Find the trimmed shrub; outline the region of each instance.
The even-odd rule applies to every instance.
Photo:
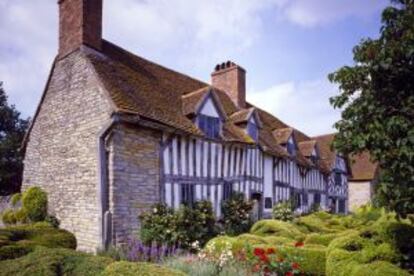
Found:
[[[27,212],[24,208],[20,208],[20,209],[16,211],[14,215],[15,215],[16,221],[20,223],[28,223],[29,221]]]
[[[138,275],[145,276],[151,276],[155,275],[164,276],[182,276],[187,275],[183,273],[183,272],[169,268],[154,264],[146,263],[134,263],[122,261],[120,262],[116,262],[111,264],[103,271],[102,276],[120,276],[118,275],[127,276],[134,276]]]
[[[2,214],[2,220],[5,225],[9,225],[16,224],[17,221],[14,210],[10,209],[6,209]]]
[[[98,275],[110,264],[114,261],[112,259],[95,256],[67,249],[54,249],[39,247],[31,253],[18,259],[12,260],[8,260],[0,262],[0,275],[40,275],[44,276],[67,275],[83,275],[87,276]]]
[[[0,261],[2,260],[13,259],[18,258],[27,254],[32,251],[32,248],[27,246],[14,244],[16,245],[8,245],[0,247]]]
[[[252,227],[250,232],[255,235],[264,236],[273,235],[298,240],[304,240],[305,236],[302,232],[298,230],[295,226],[290,223],[276,220],[262,220],[255,223]]]
[[[334,233],[328,234],[310,233],[312,234],[307,235],[304,241],[305,244],[316,244],[321,245],[328,246],[332,240],[338,237],[338,234]]]
[[[20,203],[22,195],[21,193],[14,193],[16,194],[12,194],[14,195],[12,196],[10,201],[13,207],[18,207],[16,206]]]
[[[51,215],[47,215],[45,219],[45,221],[55,228],[59,228],[60,224],[60,222],[57,218],[56,216]]]
[[[318,247],[316,248],[303,246],[305,247],[284,246],[280,246],[276,249],[287,257],[294,258],[292,257],[297,257],[300,261],[301,268],[306,275],[325,275],[326,266],[326,248],[322,247]]]
[[[248,232],[252,224],[252,220],[250,214],[253,208],[253,202],[246,200],[243,193],[234,192],[230,198],[222,203],[222,217],[221,222],[223,226],[224,230],[227,235],[233,236]]]
[[[37,187],[31,187],[23,193],[22,200],[22,207],[26,210],[28,218],[33,222],[42,221],[46,218],[47,214],[47,195],[41,188]]]
[[[291,202],[287,201],[283,202],[279,202],[276,204],[274,206],[272,210],[272,218],[277,220],[286,221],[292,221],[294,217],[294,213]]]
[[[0,250],[5,250],[5,254],[9,254],[6,252],[16,251],[16,254],[13,253],[9,255],[11,257],[19,255],[21,251],[26,254],[32,251],[37,246],[41,246],[53,248],[58,248],[60,247],[74,249],[76,248],[76,240],[74,235],[65,230],[60,229],[56,229],[42,222],[43,225],[35,224],[37,225],[29,225],[9,227],[4,229],[0,229]],[[17,246],[13,248],[9,248],[8,246]],[[2,248],[6,247],[6,249]]]

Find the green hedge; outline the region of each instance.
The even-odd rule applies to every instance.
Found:
[[[47,205],[48,203],[47,198],[47,194],[41,188],[37,187],[31,187],[23,193],[22,198],[22,207],[26,210],[28,218],[33,222],[42,221],[46,218],[47,214]]]
[[[182,276],[187,275],[182,272],[173,269],[158,265],[149,263],[134,263],[122,261],[120,262],[116,262],[111,264],[103,271],[102,276],[138,276],[136,275],[143,276]]]
[[[35,224],[36,225],[31,225],[8,227],[0,230],[0,260],[16,258],[26,254],[34,250],[36,246],[42,246],[52,248],[65,248],[76,249],[76,239],[73,234],[65,230],[53,228],[53,227],[45,225],[40,226]]]
[[[113,260],[109,258],[100,257],[87,254],[68,249],[59,248],[57,249],[53,249],[41,247],[37,247],[32,253],[18,259],[12,260],[0,261],[0,276],[13,275],[25,275],[29,276],[34,275],[50,276],[61,275],[76,275],[89,276],[99,275]]]

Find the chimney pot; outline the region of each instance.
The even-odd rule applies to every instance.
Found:
[[[246,74],[245,70],[241,67],[230,61],[227,61],[217,65],[216,66],[214,71],[211,75],[212,81],[212,85],[217,88],[226,92],[236,105],[240,108],[246,108]]]

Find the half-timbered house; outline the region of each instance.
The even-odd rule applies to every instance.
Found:
[[[276,202],[294,199],[296,212],[307,212],[314,204],[339,212],[346,212],[347,190],[347,161],[330,149],[331,136],[310,137],[258,107],[246,102],[246,70],[230,61],[216,65],[211,76],[211,84],[200,81],[146,60],[102,39],[102,0],[59,0],[60,21],[59,50],[51,70],[44,92],[25,141],[25,149],[23,190],[35,184],[45,189],[49,196],[49,210],[59,218],[62,227],[76,234],[79,249],[90,250],[112,243],[121,243],[132,233],[139,229],[138,215],[156,202],[163,202],[176,209],[182,204],[190,205],[199,200],[211,200],[217,218],[221,217],[221,203],[236,191],[255,201],[257,218],[268,216]]]

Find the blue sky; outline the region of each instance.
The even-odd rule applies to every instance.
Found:
[[[310,135],[317,135],[333,131],[332,124],[340,118],[340,112],[332,109],[328,101],[329,97],[338,93],[338,89],[327,81],[327,74],[346,64],[352,64],[352,49],[363,37],[376,37],[379,31],[381,10],[388,4],[387,0],[193,0],[106,0],[104,6],[104,37],[139,55],[176,70],[208,82],[214,65],[223,61],[232,60],[247,70],[248,100],[272,113],[280,119]],[[58,17],[56,0],[1,0],[0,5],[0,77],[12,103],[26,116],[32,116],[42,93],[52,61],[57,52]]]

